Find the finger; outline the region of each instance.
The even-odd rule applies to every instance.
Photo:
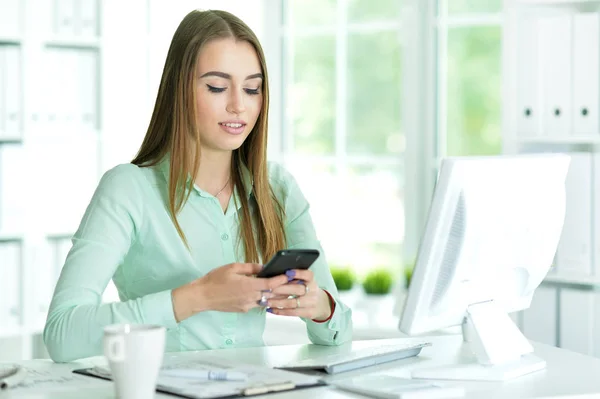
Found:
[[[299,297],[297,298],[288,298],[280,299],[272,298],[267,301],[267,306],[276,309],[291,309],[310,308],[316,305],[316,298],[310,297]]]
[[[268,300],[274,297],[274,294],[266,291],[265,292],[257,293],[257,300],[255,301],[256,305],[262,307],[266,307],[268,304]]]
[[[267,311],[273,314],[281,316],[292,316],[306,318],[311,319],[313,318],[310,310],[302,308],[298,309],[283,309],[269,308]]]
[[[298,280],[293,281],[283,285],[272,290],[273,293],[277,295],[282,295],[288,296],[292,295],[301,296],[305,295],[306,291],[305,286],[302,281]]]
[[[254,275],[258,273],[262,268],[262,265],[254,263],[236,263],[232,264],[232,269],[234,273],[244,275]]]
[[[294,269],[287,272],[294,272],[292,273],[287,273],[288,277],[291,277],[292,279],[301,280],[306,282],[310,282],[314,280],[314,273],[310,270]]]
[[[248,282],[250,290],[257,291],[271,291],[274,289],[287,283],[287,278],[285,275],[283,275],[267,278],[253,278]]]

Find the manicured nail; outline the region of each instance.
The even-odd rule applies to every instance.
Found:
[[[293,270],[288,270],[287,269],[286,274],[288,278],[288,282],[293,280],[296,274],[297,273]]]
[[[266,311],[270,313],[274,313],[273,312],[272,308],[267,308]]]

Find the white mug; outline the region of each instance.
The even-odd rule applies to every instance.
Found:
[[[114,384],[117,398],[128,399],[145,399],[154,398],[159,371],[162,365],[165,345],[165,328],[157,325],[129,324],[118,324],[105,327],[103,340],[104,348],[104,353],[109,363]]]

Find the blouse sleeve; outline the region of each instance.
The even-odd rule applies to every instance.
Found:
[[[51,358],[56,362],[68,362],[81,358],[102,354],[103,327],[116,323],[141,323],[158,324],[170,328],[176,327],[170,290],[155,293],[139,298],[117,303],[101,303],[102,294],[134,242],[143,222],[143,202],[140,192],[139,171],[135,165],[125,164],[113,168],[103,176],[84,215],[79,227],[72,240],[73,244],[63,267],[54,292],[43,334],[43,338]]]
[[[318,286],[330,293],[336,304],[334,313],[329,321],[322,323],[316,323],[309,319],[303,319],[306,324],[308,337],[314,344],[329,345],[339,345],[352,340],[352,313],[350,308],[341,301],[333,279],[322,247],[318,239],[309,210],[309,204],[293,176],[278,165],[272,165],[276,196],[283,199],[285,214],[285,230],[287,241],[287,248],[316,249],[320,252],[320,256],[310,268],[313,272]]]

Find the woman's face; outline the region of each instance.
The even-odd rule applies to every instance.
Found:
[[[256,122],[262,107],[262,87],[263,77],[260,64],[255,49],[247,42],[228,38],[213,40],[205,44],[199,54],[198,67],[198,80],[196,86],[198,125],[202,149],[220,152],[227,152],[239,148],[252,130]]]

